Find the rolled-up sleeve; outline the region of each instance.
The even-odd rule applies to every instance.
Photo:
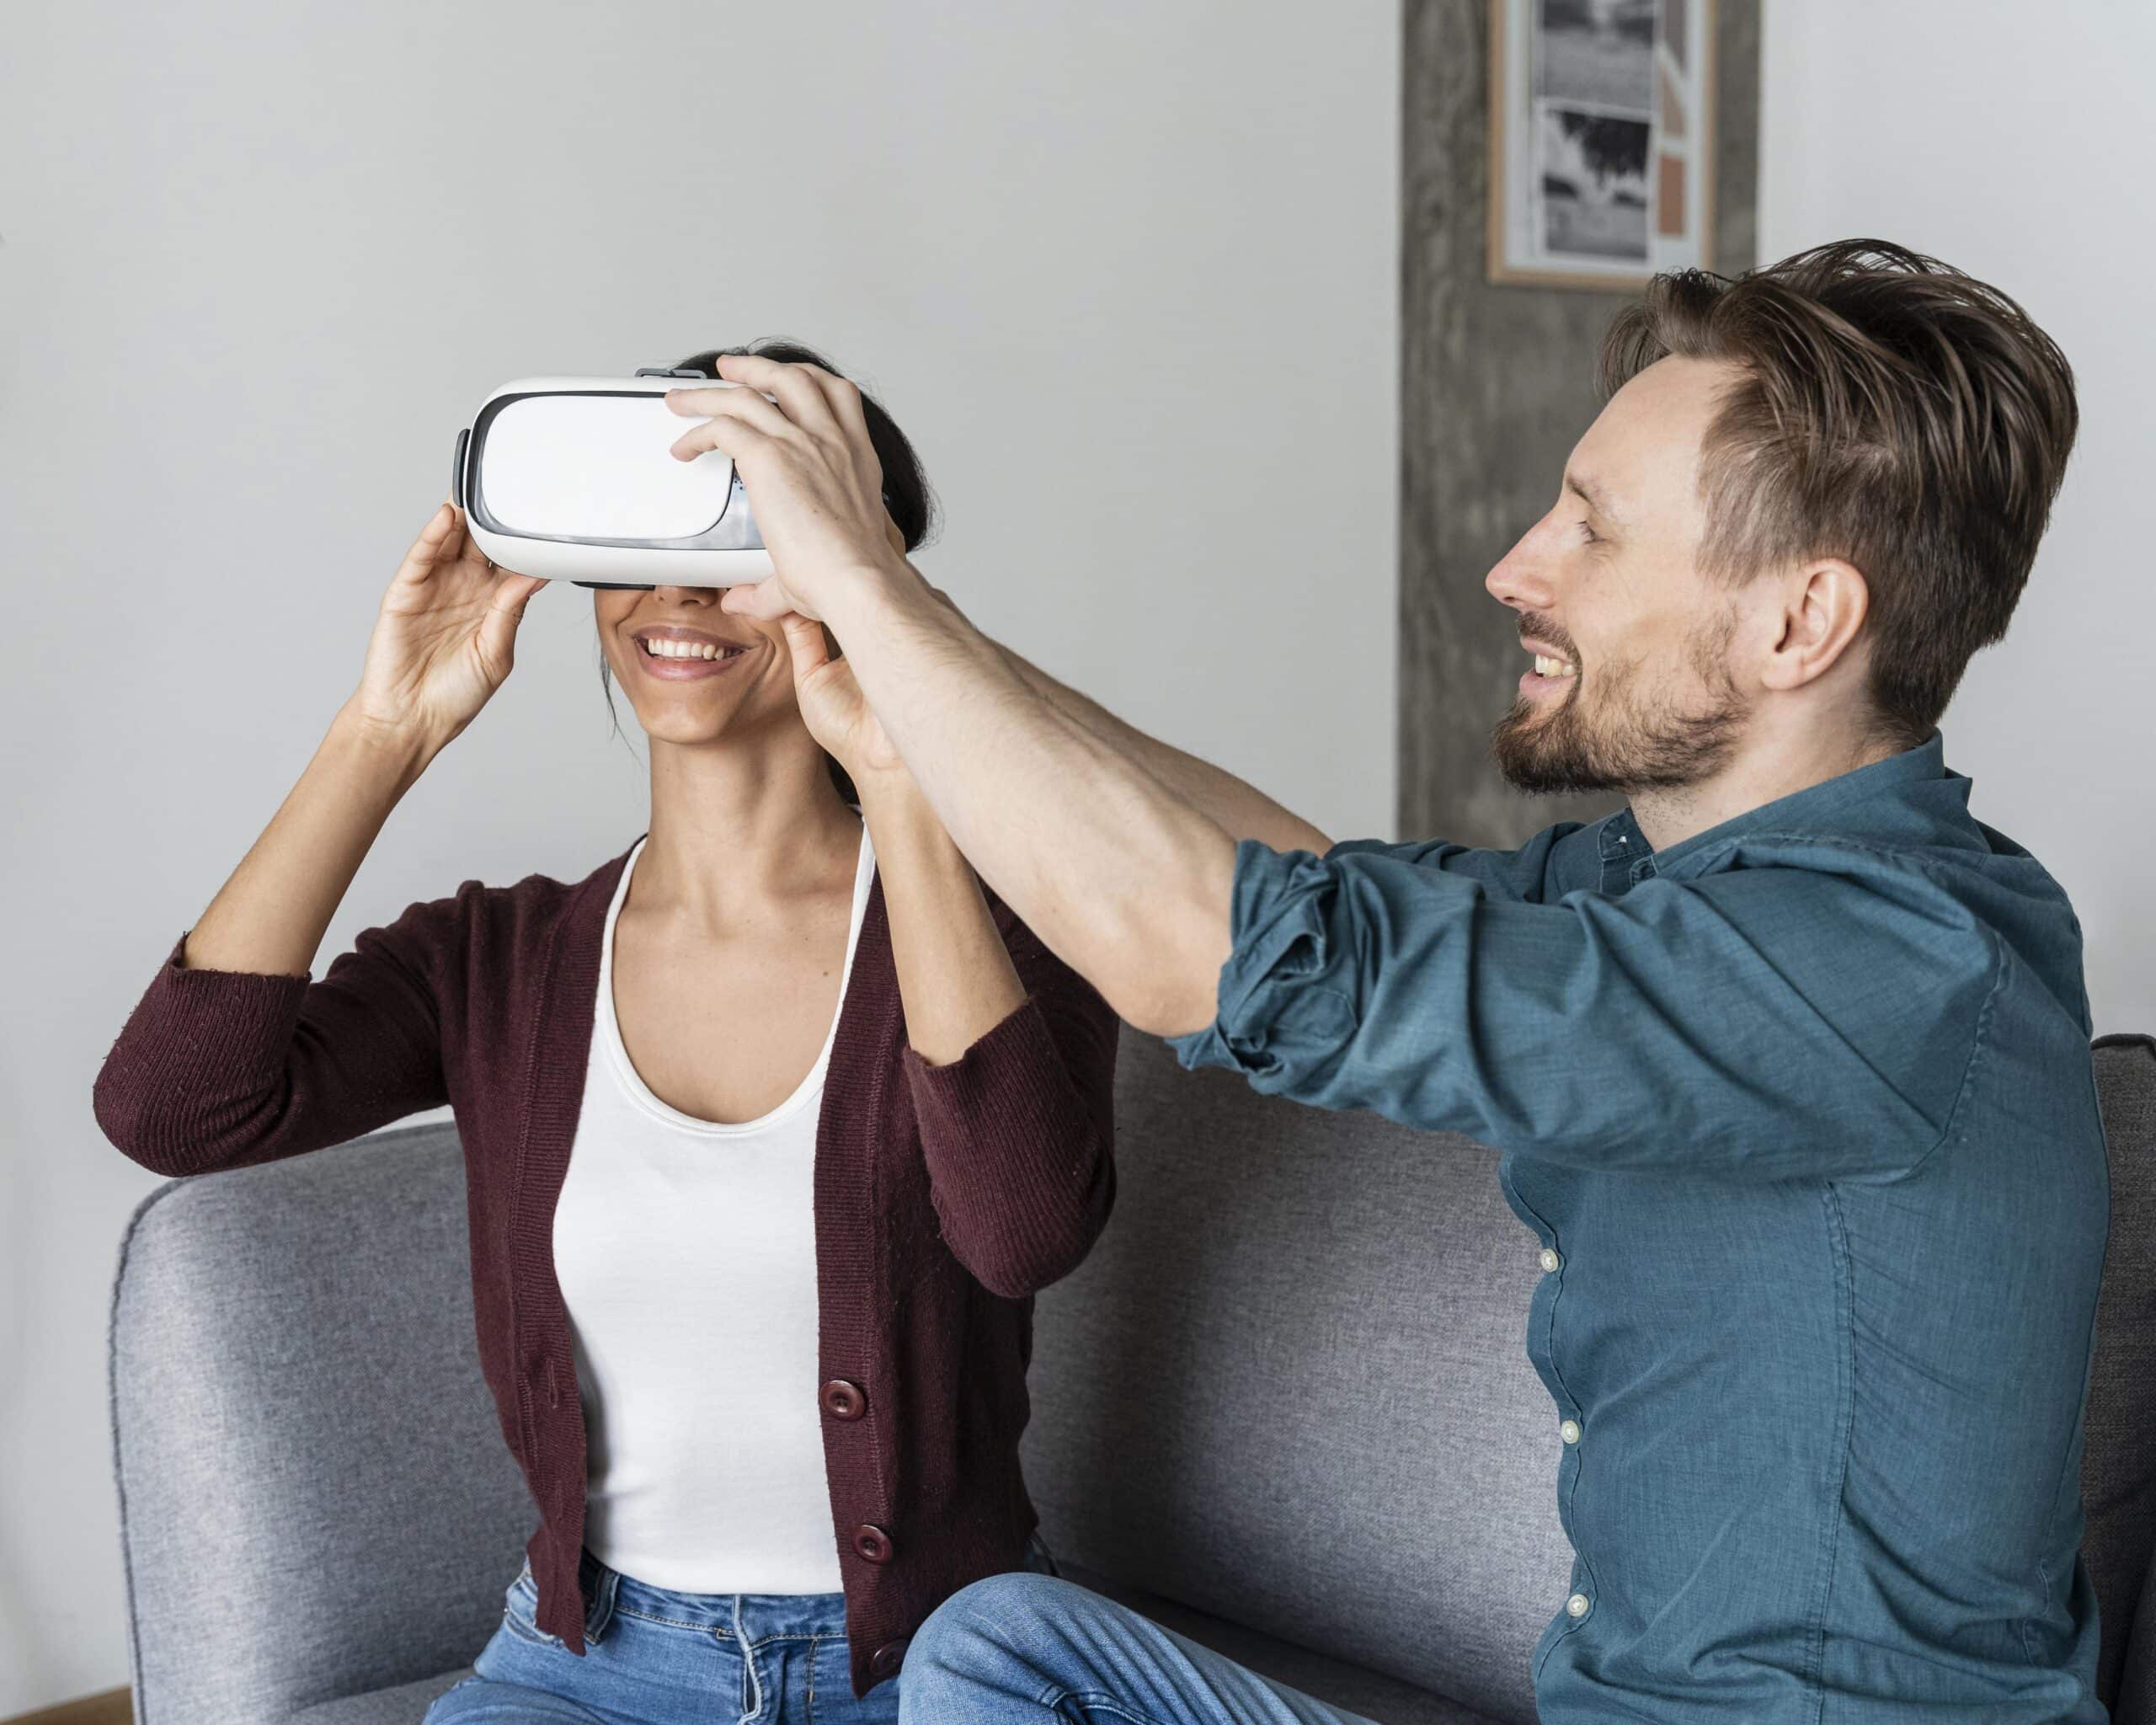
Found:
[[[1254,840],[1238,842],[1230,914],[1231,948],[1217,982],[1218,1015],[1212,1024],[1171,1042],[1183,1067],[1221,1066],[1238,1068],[1260,1089],[1292,1091],[1326,1051],[1342,1049],[1353,1036],[1357,1017],[1352,993],[1342,992],[1342,951],[1330,924],[1331,862],[1305,852],[1277,852]]]
[[[1582,892],[1548,904],[1493,893],[1476,869],[1440,867],[1385,846],[1279,853],[1246,840],[1238,848],[1231,914],[1232,953],[1220,971],[1215,1022],[1172,1044],[1184,1066],[1231,1066],[1259,1088],[1322,1107],[1369,1108],[1415,1127],[1457,1131],[1499,1149],[1601,1168],[1699,1166],[1763,1178],[1891,1172],[1913,1165],[1942,1135],[1972,1058],[1983,1011],[2003,964],[1993,937],[1935,884],[1915,872],[1752,868],[1681,880],[1651,879],[1619,897]]]

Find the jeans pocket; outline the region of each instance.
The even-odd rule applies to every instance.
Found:
[[[540,1629],[536,1623],[536,1586],[527,1564],[505,1595],[503,1621],[504,1629],[520,1640],[538,1646],[559,1648],[564,1646],[560,1638]]]

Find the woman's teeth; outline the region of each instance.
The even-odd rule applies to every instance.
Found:
[[[644,639],[641,644],[646,654],[655,658],[708,660],[732,655],[744,649],[738,647],[720,647],[713,644],[679,639],[652,638]]]
[[[1537,674],[1547,677],[1561,677],[1577,675],[1577,668],[1568,662],[1561,660],[1538,654],[1534,656],[1534,669]]]

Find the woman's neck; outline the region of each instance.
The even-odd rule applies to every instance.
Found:
[[[718,745],[688,745],[650,740],[651,812],[648,836],[638,863],[632,893],[641,909],[670,909],[712,929],[734,926],[771,904],[851,884],[858,856],[861,818],[841,798],[830,776],[826,757],[803,733],[799,738],[730,738]]]

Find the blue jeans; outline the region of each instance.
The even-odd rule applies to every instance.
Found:
[[[707,1595],[664,1590],[618,1573],[585,1552],[581,1572],[587,1599],[586,1652],[581,1658],[535,1625],[536,1588],[528,1565],[508,1590],[502,1623],[475,1661],[474,1673],[438,1697],[422,1725],[895,1725],[901,1680],[881,1683],[859,1701],[852,1694],[844,1595]],[[1053,1567],[1045,1546],[1036,1539],[1025,1560],[1037,1570]]]
[[[1371,1725],[1369,1722],[1268,1680],[1085,1589],[1043,1573],[991,1576],[958,1592],[937,1610],[912,1638],[904,1665],[899,1717],[903,1725]]]

